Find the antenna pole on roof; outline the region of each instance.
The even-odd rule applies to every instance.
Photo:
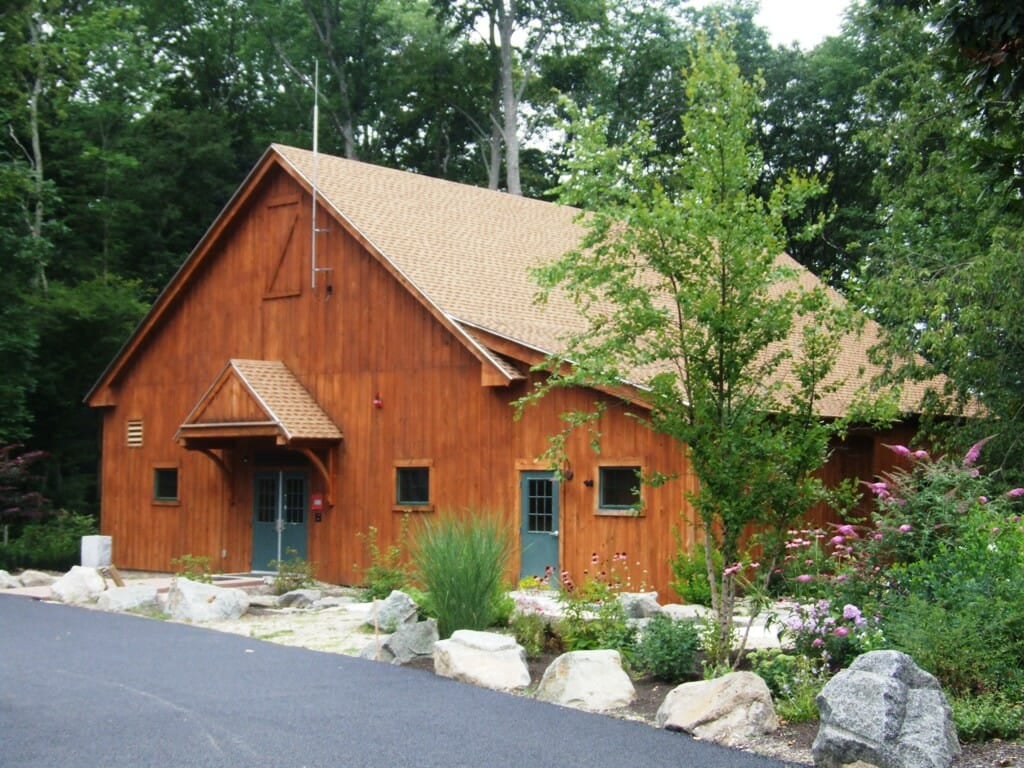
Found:
[[[319,111],[318,107],[319,95],[319,62],[315,59],[314,78],[314,92],[311,183],[312,190],[311,231],[311,287],[315,297],[317,286],[317,276],[319,272],[330,272],[334,268],[328,267],[319,267],[317,257],[317,244],[318,234],[327,230],[318,227],[317,207],[318,193],[318,133]],[[331,295],[332,287],[328,282],[327,287],[327,298]]]
[[[318,75],[318,60],[315,60],[314,83],[314,99],[312,129],[312,177],[311,184],[312,188],[311,233],[311,288],[315,293],[317,285],[317,274],[318,270],[317,259],[317,186],[318,180],[317,176],[318,150],[318,96],[319,92]]]

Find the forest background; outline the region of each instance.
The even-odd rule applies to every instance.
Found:
[[[683,76],[692,42],[701,31],[729,25],[744,77],[763,79],[756,133],[764,159],[760,186],[764,196],[791,170],[821,178],[828,191],[789,223],[789,252],[890,330],[882,359],[918,351],[926,362],[890,366],[893,380],[945,373],[950,384],[928,404],[932,414],[954,414],[970,399],[983,403],[985,419],[925,421],[953,450],[989,434],[988,463],[1009,484],[1020,481],[1024,455],[1019,426],[1024,410],[1024,10],[1011,0],[863,0],[850,6],[842,31],[809,50],[771,45],[766,31],[755,23],[757,3],[747,1],[697,9],[675,0],[10,0],[0,16],[0,442],[0,469],[21,454],[35,456],[33,485],[54,508],[97,514],[98,419],[81,400],[270,142],[312,146],[314,62],[319,62],[320,151],[543,199],[556,184],[563,151],[564,96],[605,116],[611,143],[644,121],[662,153],[686,153],[680,117],[687,109]],[[816,217],[828,218],[815,239],[800,242],[794,236]],[[0,481],[0,511],[16,506]]]

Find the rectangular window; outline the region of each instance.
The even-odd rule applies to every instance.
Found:
[[[629,510],[639,510],[641,501],[640,488],[640,480],[641,468],[637,466],[601,466],[599,470],[599,509],[616,511]]]
[[[430,467],[420,466],[396,467],[396,504],[401,505],[408,505],[421,506],[430,504],[429,481]]]
[[[157,501],[178,501],[178,468],[156,468],[154,471],[154,499]]]

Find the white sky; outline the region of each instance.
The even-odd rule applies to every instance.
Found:
[[[796,40],[804,51],[812,48],[828,36],[839,32],[843,14],[851,0],[760,0],[761,11],[757,17],[757,22],[767,29],[773,45],[788,45]],[[717,0],[690,0],[691,5],[698,8],[713,4]]]

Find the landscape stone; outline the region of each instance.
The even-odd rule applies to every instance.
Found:
[[[318,610],[328,608],[332,608],[351,605],[359,601],[354,597],[349,595],[330,595],[316,600],[310,608]]]
[[[391,662],[395,664],[407,664],[415,659],[433,656],[435,643],[440,639],[436,620],[431,618],[423,621],[399,626],[393,634],[384,642],[383,646],[392,656]]]
[[[623,592],[617,596],[628,618],[639,619],[651,618],[661,612],[661,607],[657,600],[658,592],[632,593]]]
[[[434,664],[436,674],[496,690],[512,690],[526,687],[531,683],[525,651],[513,638],[506,635],[470,630],[457,630],[449,639],[437,641],[434,647]]]
[[[834,768],[858,761],[882,768],[948,768],[961,752],[950,707],[936,679],[916,665],[910,656],[896,651],[874,651],[859,656],[849,668],[840,672],[828,682],[817,698],[820,715],[819,731],[812,748],[816,766]]]
[[[97,608],[107,611],[115,611],[120,612],[140,609],[145,610],[155,610],[159,608],[156,586],[134,585],[128,586],[111,588],[100,594],[97,603]]]
[[[674,620],[698,620],[710,618],[714,615],[712,609],[706,606],[695,604],[680,604],[674,603],[661,606],[661,612],[665,614]]]
[[[375,600],[367,620],[368,626],[374,627],[380,631],[390,633],[402,624],[416,621],[418,610],[417,604],[405,593],[394,589],[385,600]]]
[[[68,572],[50,585],[51,593],[54,598],[65,603],[86,603],[94,601],[106,589],[106,583],[103,577],[96,568],[89,568],[75,565]]]
[[[383,645],[391,635],[381,635],[380,637],[372,641],[362,648],[358,654],[358,658],[366,660],[390,663],[394,661],[394,655]]]
[[[314,603],[322,598],[322,591],[317,589],[296,589],[279,596],[278,604],[282,607],[303,608],[309,607]]]
[[[22,587],[28,587],[51,586],[56,580],[55,576],[39,571],[30,569],[22,572],[18,577]]]
[[[684,683],[671,691],[657,712],[655,725],[671,730],[681,731],[698,738],[732,747],[739,747],[778,729],[778,722],[768,687],[762,678],[751,672],[744,671],[731,673],[711,680]]]
[[[602,712],[628,706],[636,696],[635,689],[627,673],[622,669],[621,656],[617,650],[585,650],[565,653],[554,660],[545,671],[535,696],[540,700],[595,712]]]
[[[7,589],[16,589],[22,587],[22,585],[20,581],[5,570],[0,570],[0,589],[6,590]]]
[[[203,583],[195,582],[183,577],[176,577],[171,581],[166,600],[166,612],[174,619],[185,621],[200,622],[236,619],[245,613],[249,605],[249,599],[244,590],[236,588],[225,588]]]
[[[528,590],[518,590],[508,593],[514,604],[513,614],[518,615],[537,615],[551,625],[561,620],[563,611],[555,590],[547,589],[530,589]]]
[[[269,594],[253,594],[249,593],[249,608],[254,608],[275,609],[280,607],[280,596]]]

